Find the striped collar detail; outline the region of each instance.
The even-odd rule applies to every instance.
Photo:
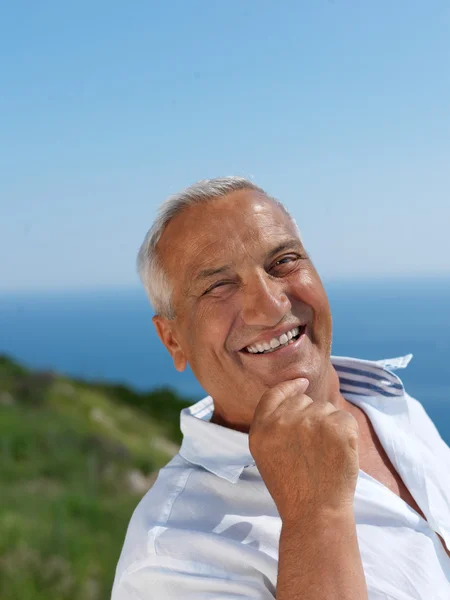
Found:
[[[373,361],[349,358],[350,357],[331,357],[331,361],[338,374],[340,382],[340,390],[342,394],[354,394],[368,396],[380,395],[385,397],[402,396],[405,390],[401,379],[391,371],[401,368],[406,368],[412,357],[412,353],[405,356],[393,359],[386,359],[379,361]]]

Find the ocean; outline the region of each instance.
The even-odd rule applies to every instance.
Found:
[[[178,373],[174,368],[170,357],[158,338],[151,320],[153,313],[142,288],[51,293],[0,293],[0,353],[7,354],[30,367],[53,370],[81,378],[124,383],[141,390],[168,385],[193,402],[206,395],[189,368],[183,373]],[[408,367],[397,372],[404,382],[408,392],[422,403],[446,442],[450,445],[450,280],[373,280],[369,281],[331,282],[324,284],[330,300],[334,323],[333,354],[368,359],[390,358],[412,353],[413,357]]]

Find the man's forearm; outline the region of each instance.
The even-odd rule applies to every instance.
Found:
[[[278,577],[276,593],[277,600],[367,600],[368,596],[364,573],[357,540],[356,527],[353,510],[345,511],[319,511],[294,523],[283,523],[280,539],[279,550]]]

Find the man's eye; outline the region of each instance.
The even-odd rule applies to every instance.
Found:
[[[227,281],[221,281],[214,284],[210,287],[204,292],[205,294],[213,290],[218,287],[220,287],[224,285],[231,283]]]
[[[291,255],[289,256],[282,257],[282,258],[277,260],[274,266],[276,266],[280,263],[284,264],[288,264],[282,262],[287,260],[291,262],[296,260],[300,257],[293,255]]]

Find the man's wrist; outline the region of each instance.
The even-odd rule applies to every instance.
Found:
[[[349,527],[356,526],[353,506],[348,505],[339,508],[328,506],[321,506],[306,510],[296,517],[282,518],[282,531],[301,531],[304,533],[310,529],[316,533],[319,530],[330,527],[334,528]]]

